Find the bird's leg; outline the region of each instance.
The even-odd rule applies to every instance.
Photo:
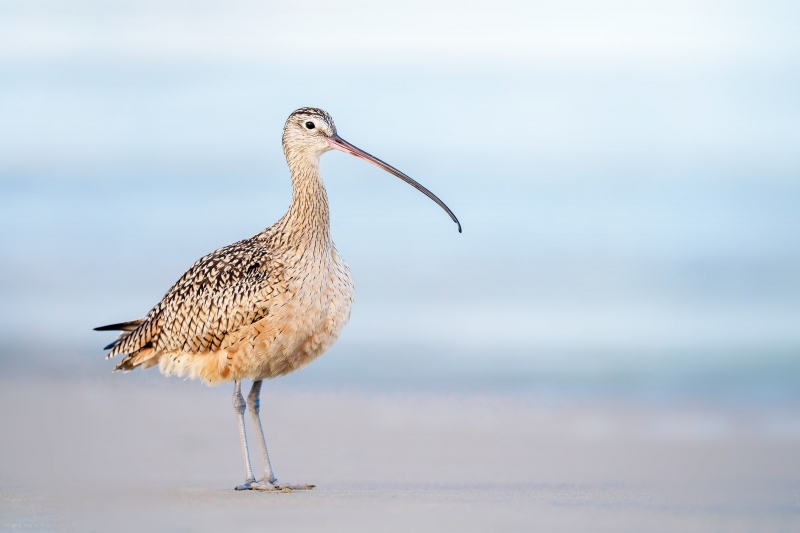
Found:
[[[284,483],[280,483],[275,476],[271,465],[260,417],[260,393],[262,382],[263,381],[259,380],[254,382],[247,399],[247,403],[259,436],[265,471],[265,476],[256,483],[252,484],[251,488],[263,490],[309,490],[314,488],[314,485],[295,485]]]
[[[271,484],[278,480],[275,476],[270,462],[267,448],[262,425],[260,419],[260,392],[262,381],[260,380],[254,382],[247,399],[247,404],[257,431],[260,440],[260,444],[265,471],[265,476],[259,481]]]
[[[238,419],[240,436],[246,471],[246,479],[245,483],[236,487],[236,490],[245,490],[253,488],[252,486],[255,482],[255,478],[253,474],[250,461],[245,429],[244,414],[246,407],[245,401],[241,391],[241,383],[239,379],[234,382],[234,392],[232,402]]]

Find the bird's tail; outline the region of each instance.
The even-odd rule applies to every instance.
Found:
[[[113,371],[121,370],[128,371],[140,366],[143,368],[148,368],[158,362],[158,358],[154,357],[155,353],[152,342],[147,343],[127,354],[117,365]],[[95,328],[95,331],[121,331],[117,339],[104,348],[106,350],[112,350],[107,357],[108,358],[115,354],[114,348],[121,342],[129,336],[146,320],[142,318],[126,322],[108,325]]]
[[[114,324],[94,328],[94,331],[125,331],[129,332],[134,330],[144,321],[144,317],[136,320]]]
[[[148,368],[158,363],[158,358],[154,357],[155,353],[151,343],[147,343],[145,346],[138,350],[127,355],[118,363],[114,369],[114,371],[129,371],[141,366],[144,369]]]
[[[94,328],[94,331],[119,331],[121,332],[113,342],[103,348],[105,350],[113,349],[119,342],[130,335],[138,326],[144,322],[144,318],[134,320],[115,324],[113,324]]]

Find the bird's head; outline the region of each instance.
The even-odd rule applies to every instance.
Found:
[[[395,168],[344,140],[338,134],[332,118],[327,112],[318,108],[305,107],[296,110],[289,116],[284,127],[283,136],[283,148],[290,166],[295,158],[311,158],[316,162],[322,154],[332,149],[342,151],[371,163],[403,180],[430,198],[446,211],[453,221],[457,223],[459,232],[461,232],[461,224],[450,209],[437,197],[427,189],[411,178]]]
[[[303,152],[318,157],[323,153],[332,149],[328,141],[336,136],[336,128],[331,116],[323,110],[316,108],[305,107],[296,110],[290,115],[285,124],[283,134],[283,146],[288,158],[290,152]]]

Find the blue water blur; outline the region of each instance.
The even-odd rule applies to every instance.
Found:
[[[325,155],[323,169],[332,205],[333,235],[357,282],[353,317],[339,344],[308,371],[310,381],[457,383],[499,386],[657,386],[793,391],[800,375],[800,25],[784,15],[793,9],[786,3],[754,19],[756,4],[703,5],[690,26],[709,41],[683,33],[680,25],[667,28],[651,39],[642,28],[671,11],[670,3],[655,4],[653,14],[621,4],[606,14],[612,26],[633,13],[642,20],[620,24],[620,43],[594,60],[593,47],[610,41],[601,35],[582,43],[568,11],[549,29],[573,44],[558,55],[537,42],[504,41],[501,24],[488,37],[445,29],[454,41],[436,40],[437,28],[404,28],[415,13],[424,18],[425,6],[408,7],[399,23],[386,20],[384,8],[360,5],[362,15],[404,38],[394,47],[373,30],[350,21],[343,7],[328,24],[299,7],[280,11],[281,34],[263,12],[264,31],[286,36],[311,18],[315,41],[296,50],[281,40],[273,57],[256,24],[250,24],[247,4],[221,16],[221,30],[206,7],[148,4],[131,24],[144,34],[123,30],[131,10],[91,2],[47,13],[13,2],[4,7],[4,27],[14,29],[0,55],[0,358],[4,365],[29,360],[104,365],[93,350],[110,340],[89,330],[94,326],[143,316],[186,268],[205,252],[260,231],[284,213],[291,193],[279,135],[287,113],[311,104],[334,114],[341,136],[407,172],[447,202],[465,226],[463,236],[433,203],[378,169],[339,153]],[[514,35],[527,35],[518,18],[533,21],[543,4],[479,4],[493,21],[506,17]],[[491,53],[469,56],[487,39]],[[456,7],[434,3],[439,17]]]

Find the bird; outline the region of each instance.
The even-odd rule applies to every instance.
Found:
[[[276,223],[257,234],[211,252],[194,263],[143,318],[95,328],[96,331],[119,331],[118,338],[103,349],[108,350],[107,358],[124,355],[113,371],[129,371],[158,365],[160,373],[202,380],[208,386],[233,381],[233,406],[237,418],[246,478],[235,490],[289,491],[314,489],[314,485],[278,482],[271,465],[260,417],[260,394],[263,380],[279,377],[304,367],[334,344],[350,317],[354,288],[349,269],[331,239],[329,203],[320,171],[320,156],[335,149],[369,162],[408,183],[438,204],[463,231],[457,217],[438,197],[404,173],[340,138],[331,115],[319,108],[304,107],[291,112],[283,127],[282,144],[292,182],[292,201],[287,211]],[[245,431],[245,410],[249,411],[259,439],[265,475],[257,480],[253,473]],[[253,381],[246,401],[242,393],[242,380]]]

